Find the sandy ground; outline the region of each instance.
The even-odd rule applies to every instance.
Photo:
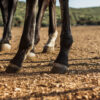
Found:
[[[12,44],[12,48],[11,52],[4,53],[0,53],[0,100],[100,100],[100,26],[86,26],[80,27],[82,26],[78,26],[76,27],[72,27],[72,32],[74,40],[69,56],[69,67],[67,73],[63,75],[57,74],[50,74],[50,71],[52,67],[52,65],[59,51],[59,35],[56,44],[55,52],[51,54],[43,54],[42,51],[43,47],[47,40],[47,32],[48,32],[47,28],[42,28],[41,31],[41,40],[39,44],[37,45],[36,50],[35,49],[37,55],[36,56],[33,60],[28,60],[24,61],[23,66],[20,72],[16,74],[7,74],[4,72],[9,62],[13,57],[17,51],[20,38],[22,32],[22,28],[13,28],[12,31],[13,35]],[[0,28],[0,38],[2,34],[2,29],[3,28]],[[60,28],[58,28],[59,33],[60,35]]]

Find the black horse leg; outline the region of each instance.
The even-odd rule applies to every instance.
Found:
[[[49,7],[49,38],[45,46],[44,47],[43,52],[53,52],[54,51],[55,43],[58,33],[57,31],[56,18],[56,0],[50,0]]]
[[[68,0],[60,0],[61,11],[62,23],[62,29],[61,34],[60,47],[60,51],[58,56],[54,63],[54,65],[52,69],[52,72],[55,73],[65,73],[67,71],[68,63],[68,56],[70,48],[73,42],[73,41],[70,28],[70,22],[69,13]]]
[[[18,0],[4,0],[0,1],[2,15],[4,24],[4,29],[3,36],[1,41],[0,46],[1,51],[7,51],[11,49],[10,41],[11,39],[11,30],[12,20],[16,9],[17,3]]]
[[[35,32],[36,18],[36,7],[38,0],[27,0],[26,5],[26,10],[27,8],[26,12],[26,16],[25,20],[23,33],[21,39],[18,51],[14,58],[12,59],[9,65],[6,70],[7,73],[16,73],[20,69],[25,58],[32,48],[33,46],[34,48],[34,40]]]
[[[0,1],[0,8],[1,8],[2,18],[3,19],[3,24],[4,24],[4,31],[6,28],[9,12],[8,11],[9,0],[7,1],[7,0],[2,0],[2,1]],[[9,40],[11,39],[11,30],[9,30],[9,36],[8,36]],[[2,36],[2,43],[4,40]],[[9,43],[9,41],[6,41],[7,43]],[[4,32],[3,33],[4,33]],[[4,35],[4,34],[3,34]]]

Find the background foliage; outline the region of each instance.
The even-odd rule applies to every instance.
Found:
[[[95,7],[91,8],[79,8],[81,9],[70,8],[70,13],[71,25],[100,25],[100,7]],[[13,22],[13,26],[19,26],[17,27],[23,26],[24,22],[25,14],[25,3],[23,2],[19,2],[18,5],[17,10],[15,14]],[[43,18],[42,25],[44,27],[48,26],[49,22],[49,16],[48,9],[47,9]],[[61,23],[60,8],[58,7],[57,6],[56,11],[57,25],[59,26]],[[0,26],[3,26],[2,17],[0,12]]]

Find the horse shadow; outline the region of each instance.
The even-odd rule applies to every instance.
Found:
[[[27,100],[32,97],[35,98],[41,98],[41,100],[44,98],[42,97],[47,97],[51,96],[53,97],[62,95],[66,97],[66,95],[68,95],[70,93],[75,93],[83,91],[91,91],[96,88],[98,87],[95,86],[91,86],[93,87],[82,88],[76,89],[72,89],[68,90],[61,92],[63,91],[56,92],[58,91],[54,91],[49,93],[43,93],[33,92],[27,95],[19,97],[11,98],[4,98],[4,100],[17,100],[21,99],[23,100]],[[32,73],[26,72],[14,74],[8,74],[3,71],[4,72],[0,72],[0,76],[11,76],[16,77],[27,76],[31,76],[41,74],[39,75],[44,74],[53,74],[48,71],[44,71],[30,72]],[[98,68],[95,69],[81,70],[74,69],[72,70],[69,69],[66,73],[67,74],[76,74],[74,75],[80,74],[85,75],[91,73],[100,73],[100,69]],[[44,63],[43,65],[39,65],[38,67],[38,65],[33,67],[34,66],[28,66],[23,68],[33,68],[33,71],[35,67],[36,68],[41,67],[39,68],[49,67],[53,66],[53,61],[48,61],[48,60],[46,61],[42,61],[32,62],[35,63]],[[89,63],[83,62],[85,63],[80,63],[70,64],[69,67],[71,66],[75,67],[73,66],[81,66],[79,65],[83,66],[86,65],[84,66],[89,67],[91,65],[96,66],[100,66],[100,64],[95,62],[96,63]],[[96,58],[77,59],[69,59],[69,61],[74,61],[83,60],[81,61],[86,60],[96,60],[100,59],[99,57],[94,57]],[[47,62],[49,63],[51,64],[47,64]],[[100,98],[98,99],[99,100]]]
[[[26,69],[31,68],[34,70],[36,68],[41,68],[41,71],[33,72],[20,72],[14,75],[17,76],[27,76],[25,75],[30,76],[40,74],[53,74],[49,71],[42,71],[43,68],[45,68],[49,67],[51,69],[53,65],[54,60],[49,61],[47,60],[43,61],[34,61],[36,62],[32,61],[27,62],[30,63],[35,63],[38,65],[34,66],[30,66],[22,67]],[[67,74],[83,74],[83,75],[91,73],[99,73],[100,71],[100,69],[98,68],[94,69],[90,69],[84,70],[74,69],[68,69],[66,73]],[[96,62],[98,63],[94,62],[96,63],[91,63],[83,62],[85,63],[81,63],[69,64],[69,68],[70,68],[70,66],[74,67],[75,66],[80,66],[80,65],[84,67],[85,65],[86,67],[93,66],[100,66],[100,63]],[[96,60],[100,59],[100,57],[95,57],[91,58],[87,58],[81,59],[83,58],[79,59],[69,59],[69,61],[74,61],[83,60],[81,61],[85,60],[83,61],[88,60]],[[0,76],[8,76],[12,74],[8,74],[4,71],[1,71],[0,74]],[[42,66],[41,64],[39,65],[37,64],[42,63],[44,64]],[[11,59],[7,59],[4,61],[8,61]],[[0,61],[2,61],[1,59]],[[48,63],[50,64],[47,64]]]

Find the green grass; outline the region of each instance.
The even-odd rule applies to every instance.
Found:
[[[81,9],[70,8],[70,13],[71,25],[100,25],[100,7],[95,7],[91,8],[79,8]],[[14,14],[13,26],[23,26],[24,22],[25,14],[25,3],[23,2],[19,2],[17,8],[15,15]],[[49,16],[48,9],[47,9],[43,18],[42,25],[42,26],[46,27],[44,26],[48,26],[49,22]],[[56,7],[56,11],[57,25],[61,25],[61,19],[60,8],[58,7]],[[0,26],[4,25],[3,24],[1,14],[0,12]]]

